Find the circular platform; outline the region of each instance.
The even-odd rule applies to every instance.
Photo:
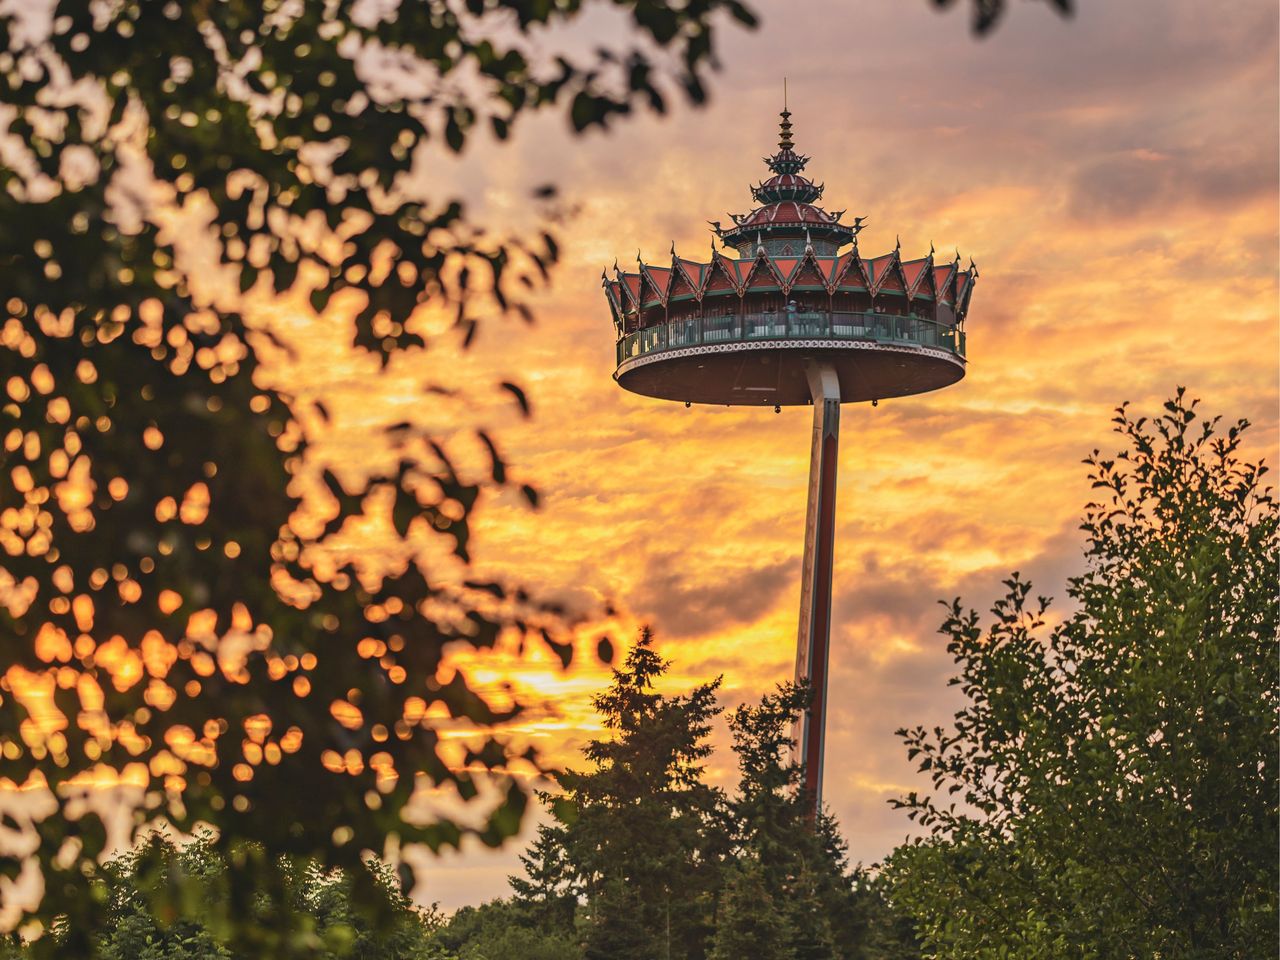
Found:
[[[924,318],[880,313],[759,314],[678,320],[645,328],[619,340],[616,380],[626,389],[645,396],[692,403],[764,406],[806,405],[812,400],[805,370],[810,360],[821,359],[837,369],[843,402],[878,400],[927,392],[958,382],[965,374],[964,332]]]

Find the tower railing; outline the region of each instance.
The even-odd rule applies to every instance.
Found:
[[[801,312],[780,311],[680,318],[637,330],[617,341],[617,365],[628,360],[657,353],[707,344],[809,339],[838,340],[858,340],[918,346],[945,350],[962,359],[965,355],[965,332],[923,317],[872,312]]]

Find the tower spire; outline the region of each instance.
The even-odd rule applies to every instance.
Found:
[[[788,104],[786,77],[784,78],[784,106],[780,114],[780,132],[778,144],[778,152],[771,157],[765,158],[764,162],[776,175],[795,175],[801,173],[809,158],[797,154],[794,149],[791,116]]]
[[[789,151],[793,149],[792,133],[791,135],[792,124],[789,119],[791,115],[787,103],[787,80],[784,76],[784,108],[780,115],[781,119],[780,126],[781,130],[779,144],[780,151]]]

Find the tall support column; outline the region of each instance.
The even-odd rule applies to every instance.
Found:
[[[813,425],[796,665],[796,682],[808,682],[813,697],[798,726],[797,747],[805,769],[805,792],[813,814],[821,811],[832,597],[840,408],[841,392],[836,369],[828,362],[811,361],[806,371],[813,401]]]

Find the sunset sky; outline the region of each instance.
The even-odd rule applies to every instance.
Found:
[[[586,612],[616,602],[615,638],[628,641],[638,623],[653,624],[661,653],[673,660],[672,692],[722,674],[725,706],[753,699],[793,673],[810,410],[688,409],[624,393],[612,380],[613,334],[599,280],[602,267],[666,258],[672,240],[685,256],[706,257],[709,220],[745,210],[775,139],[786,75],[798,149],[813,158],[806,173],[826,185],[825,207],[869,218],[860,245],[868,256],[890,251],[900,234],[904,258],[958,249],[982,271],[968,319],[969,372],[960,384],[931,395],[844,408],[825,797],[859,861],[880,860],[911,828],[886,800],[920,785],[892,731],[903,725],[943,723],[955,710],[937,600],[957,596],[985,608],[1013,569],[1032,577],[1040,591],[1061,596],[1065,578],[1080,568],[1078,517],[1090,493],[1081,460],[1094,446],[1114,447],[1109,414],[1124,399],[1152,411],[1182,383],[1212,412],[1254,421],[1253,453],[1274,463],[1277,425],[1277,11],[1271,0],[1216,6],[1193,0],[1080,0],[1076,18],[1062,21],[1045,4],[1017,3],[991,38],[973,39],[965,9],[940,13],[923,0],[753,0],[762,28],[724,31],[711,104],[576,139],[553,117],[521,125],[512,143],[433,160],[437,194],[467,197],[478,219],[498,231],[532,223],[528,198],[535,185],[554,181],[577,213],[558,229],[565,254],[531,328],[494,320],[464,359],[447,337],[424,357],[399,357],[385,376],[346,349],[339,320],[277,314],[305,350],[280,378],[327,402],[335,418],[317,453],[351,467],[378,459],[375,427],[414,417],[449,432],[463,423],[421,389],[425,383],[462,383],[477,397],[472,416],[497,429],[505,454],[546,499],[537,514],[502,498],[483,504],[476,548],[479,571],[525,582]],[[597,734],[588,699],[606,680],[604,668],[582,664],[569,672],[512,657],[476,661],[492,688],[508,680],[539,702],[522,730],[558,762],[574,763],[582,741]],[[418,897],[450,907],[502,894],[519,846],[427,861]],[[515,378],[529,390],[536,416],[523,425],[491,383]],[[618,20],[592,14],[578,28],[582,43],[618,28]],[[712,763],[715,781],[732,785],[732,759],[725,750]]]

